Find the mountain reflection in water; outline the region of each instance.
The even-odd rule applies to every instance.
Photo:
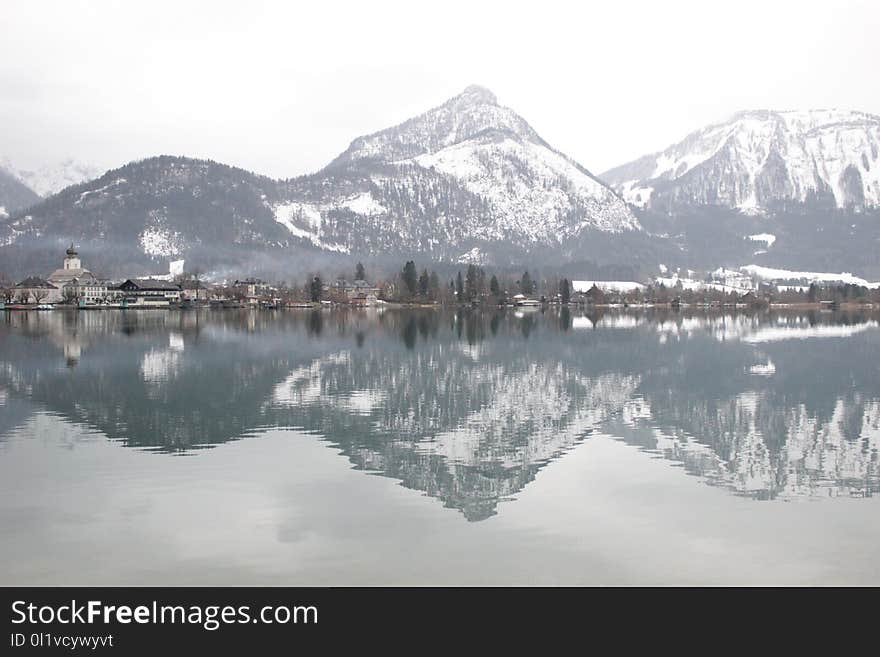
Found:
[[[458,510],[469,520],[486,519],[533,480],[542,467],[594,433],[608,435],[681,466],[683,471],[738,494],[763,499],[872,495],[878,491],[878,443],[880,439],[880,332],[876,315],[799,313],[718,315],[654,312],[589,315],[566,309],[543,312],[390,310],[380,311],[188,311],[6,313],[0,320],[0,442],[36,413],[47,412],[126,446],[178,455],[255,435],[269,428],[295,428],[310,432],[338,448],[356,469],[393,478]]]

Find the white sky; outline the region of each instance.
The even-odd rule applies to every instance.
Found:
[[[387,127],[441,103],[473,82],[487,87],[528,121],[550,143],[596,173],[672,143],[693,130],[742,109],[836,107],[880,113],[880,3],[875,0],[676,2],[503,2],[362,2],[148,1],[143,2],[3,0],[0,45],[0,155],[24,168],[72,156],[107,168],[160,153],[206,157],[281,178],[317,170],[345,148],[354,137]]]

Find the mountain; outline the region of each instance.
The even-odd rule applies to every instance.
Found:
[[[20,181],[15,175],[0,164],[0,220],[3,220],[16,212],[40,201],[40,196],[27,186]]]
[[[705,127],[659,153],[648,155],[608,171],[602,177],[634,205],[669,212],[697,206],[718,206],[755,214],[791,209],[797,206],[861,210],[880,206],[880,116],[860,112],[836,110],[780,111],[741,111],[725,122]]]
[[[47,197],[58,192],[67,187],[97,178],[105,171],[96,166],[76,160],[71,157],[56,163],[43,165],[37,168],[23,168],[14,166],[7,158],[0,161],[0,166],[8,171],[24,184],[41,197]]]
[[[474,85],[443,104],[397,126],[353,140],[349,148],[316,174],[280,181],[210,161],[164,156],[133,163],[62,191],[29,210],[0,221],[0,243],[9,251],[38,253],[71,241],[98,249],[110,270],[183,258],[202,269],[255,270],[255,261],[275,272],[308,269],[317,262],[362,256],[392,262],[416,256],[435,261],[509,264],[569,261],[591,255],[614,259],[607,245],[633,243],[637,253],[650,241],[631,210],[619,195],[572,159],[552,148],[515,111],[499,105],[493,93]]]
[[[0,245],[5,245],[9,260],[26,261],[30,267],[54,265],[64,244],[72,242],[77,244],[92,268],[108,275],[130,274],[134,271],[166,271],[169,260],[188,259],[197,267],[241,266],[259,254],[301,245],[313,251],[317,249],[276,222],[272,209],[279,202],[277,181],[216,162],[169,156],[161,156],[131,163],[106,173],[100,178],[67,188],[26,211],[0,222]]]
[[[880,242],[880,118],[861,113],[832,111],[739,113],[729,121],[700,130],[661,153],[645,157],[604,174],[611,187],[576,162],[546,143],[524,119],[482,87],[472,86],[442,104],[396,126],[354,139],[346,150],[316,173],[280,181],[216,162],[164,155],[135,162],[62,190],[39,203],[26,190],[0,221],[0,260],[7,275],[22,276],[55,269],[59,255],[70,242],[76,242],[91,268],[109,276],[167,272],[170,260],[186,260],[185,268],[218,277],[252,274],[278,279],[320,271],[338,273],[357,257],[389,271],[410,258],[457,267],[464,263],[565,270],[573,277],[597,276],[596,271],[613,269],[620,278],[648,278],[662,267],[702,270],[749,265],[821,272],[849,271],[873,279],[880,275],[876,254]]]
[[[520,255],[548,248],[570,250],[586,233],[627,234],[641,229],[636,218],[618,195],[575,161],[550,147],[520,115],[501,105],[490,91],[473,85],[445,103],[399,125],[354,140],[348,149],[317,174],[290,182],[287,192],[289,203],[278,208],[278,218],[295,232],[309,231],[350,251],[378,251],[423,252],[442,259],[504,259],[504,253]]]

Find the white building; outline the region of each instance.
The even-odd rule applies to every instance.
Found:
[[[51,304],[60,302],[62,299],[61,290],[55,285],[38,277],[34,276],[25,279],[14,287],[14,302],[26,304]]]

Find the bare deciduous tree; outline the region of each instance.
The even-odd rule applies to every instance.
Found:
[[[70,285],[63,287],[62,296],[65,303],[71,304],[75,304],[80,300],[80,295],[77,287]]]

